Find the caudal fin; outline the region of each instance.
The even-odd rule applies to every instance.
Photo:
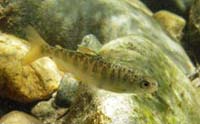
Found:
[[[47,46],[49,45],[45,42],[34,28],[30,26],[29,26],[25,28],[26,36],[28,40],[31,45],[31,49],[29,51],[22,60],[22,63],[25,64],[29,64],[39,58],[43,56],[42,49],[44,49],[46,45]]]

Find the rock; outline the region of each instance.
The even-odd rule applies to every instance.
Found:
[[[68,110],[68,108],[62,108],[55,105],[55,99],[54,97],[46,101],[43,101],[39,102],[31,109],[31,113],[35,116],[41,120],[46,124],[54,124],[52,123],[58,124],[62,124],[63,119],[62,118],[63,114],[64,116]]]
[[[78,48],[77,51],[82,52],[87,52],[85,53],[89,52],[93,52],[92,51],[96,53],[97,53],[102,46],[102,45],[98,39],[94,35],[90,34],[91,35],[86,35],[82,40],[81,44],[77,46],[79,47]]]
[[[52,61],[48,58],[44,58],[37,60],[33,63],[32,67],[27,65],[28,66],[22,66],[21,63],[15,62],[13,61],[15,60],[10,60],[13,62],[9,63],[5,64],[6,63],[1,62],[1,70],[3,78],[1,85],[2,92],[0,94],[1,97],[8,98],[15,100],[22,103],[31,102],[39,100],[48,98],[58,87],[61,76],[59,72]],[[45,64],[48,68],[43,67],[44,70],[39,70],[39,65],[37,69],[34,68],[37,63],[41,63]],[[5,60],[9,62],[9,58]],[[51,76],[54,74],[56,76]],[[45,73],[48,72],[50,73]]]
[[[178,42],[180,42],[181,39],[183,34],[183,30],[185,26],[186,22],[185,22],[184,18],[181,17],[175,14],[168,11],[162,10],[157,12],[152,16],[164,27],[164,28],[169,34],[172,38],[173,38]]]
[[[43,58],[37,60],[32,63],[31,62],[31,67],[34,69],[36,73],[40,75],[40,79],[43,83],[43,85],[47,92],[51,92],[56,90],[57,89],[59,84],[62,77],[62,76],[56,65],[51,59],[47,57],[43,57]]]
[[[3,124],[41,124],[43,123],[34,117],[23,112],[17,111],[13,111],[5,115],[0,119],[0,123]]]
[[[111,124],[111,122],[115,124],[118,124],[126,122],[128,124],[127,122],[130,121],[129,116],[130,113],[127,113],[127,109],[125,109],[131,106],[127,106],[127,103],[130,101],[126,101],[129,99],[123,99],[124,98],[119,96],[121,95],[113,95],[109,93],[102,93],[102,95],[101,97],[99,92],[99,96],[97,96],[95,91],[90,89],[87,89],[82,87],[81,92],[77,98],[76,102],[70,107],[68,112],[66,116],[63,118],[64,122],[62,123],[69,123],[74,124],[78,123],[87,124]],[[113,106],[116,104],[118,106]],[[124,121],[123,122],[124,119],[128,119]],[[101,91],[104,92],[106,91]]]
[[[80,2],[79,0],[71,0],[67,1],[59,0],[40,0],[36,1],[32,0],[21,0],[15,1],[15,0],[9,2],[4,8],[12,6],[14,12],[9,14],[5,18],[0,20],[0,24],[5,24],[2,26],[0,25],[0,29],[6,32],[11,32],[17,35],[22,34],[19,36],[24,36],[24,28],[30,23],[39,33],[44,39],[52,45],[58,44],[65,48],[72,49],[76,49],[78,44],[79,44],[85,35],[92,34],[103,44],[107,43],[112,40],[129,35],[140,35],[143,37],[147,37],[153,42],[160,46],[164,52],[170,56],[176,63],[186,74],[190,74],[194,71],[194,67],[187,56],[182,48],[178,44],[174,43],[173,44],[174,47],[167,47],[175,41],[171,38],[170,38],[157,22],[148,14],[138,7],[141,5],[136,6],[135,4],[140,3],[139,1],[135,0],[115,1],[117,0],[89,0]],[[186,61],[181,60],[183,57]],[[7,27],[3,26],[7,25]],[[8,21],[5,20],[12,20]]]
[[[31,113],[37,117],[44,117],[42,118],[47,117],[51,115],[54,114],[55,108],[53,108],[52,103],[52,101],[54,100],[50,99],[47,101],[41,101],[39,102],[32,108]]]
[[[0,32],[0,54],[1,58],[3,56],[11,56],[16,59],[22,59],[29,50],[30,48],[28,42],[22,39],[15,37],[15,36],[3,33]]]
[[[138,94],[119,94],[89,87],[83,85],[79,85],[78,95],[66,114],[63,118],[64,122],[62,123],[78,124],[76,123],[89,124],[120,124],[124,123],[128,124],[137,123],[142,124],[151,123],[162,124],[163,122],[171,124],[178,123],[182,123],[186,124],[188,123],[195,124],[199,122],[199,106],[200,104],[197,90],[193,87],[190,81],[187,77],[167,55],[158,46],[147,39],[143,37],[139,36],[128,36],[126,37],[120,38],[110,42],[102,47],[99,52],[99,54],[109,61],[138,70],[140,72],[149,75],[159,82],[159,86],[158,91],[153,94],[146,94],[142,95]]]
[[[29,24],[36,28],[44,39],[53,45],[58,44],[66,48],[72,49],[76,49],[81,40],[82,40],[84,36],[90,34],[94,34],[103,44],[118,37],[126,35],[132,33],[130,26],[131,25],[135,28],[137,28],[137,20],[135,25],[131,24],[131,16],[135,12],[135,18],[144,18],[136,15],[141,15],[138,13],[143,13],[148,15],[152,15],[151,11],[142,3],[138,0],[129,0],[121,1],[111,0],[113,1],[102,0],[92,1],[94,0],[82,1],[80,5],[79,0],[72,0],[67,2],[60,0],[59,1],[55,0],[40,0],[36,1],[32,0],[26,1],[28,0],[8,1],[8,5],[4,7],[4,9],[13,8],[13,13],[12,11],[6,16],[0,20],[0,23],[5,25],[0,25],[0,29],[6,32],[12,33],[17,35],[23,37],[25,33],[23,30]],[[125,17],[130,17],[125,20],[122,19]],[[122,22],[117,22],[118,20],[122,20]],[[123,29],[122,25],[125,26]]]
[[[69,74],[65,74],[61,82],[57,91],[57,93],[55,101],[58,106],[64,107],[68,107],[72,104],[70,103],[73,103],[75,98],[76,98],[79,85],[79,81],[76,80],[73,76]]]
[[[9,98],[9,99],[24,103],[31,102],[43,99],[50,97],[53,92],[57,89],[61,78],[61,74],[52,60],[46,57],[39,59],[35,61],[29,65],[22,65],[20,59],[24,57],[24,55],[28,52],[29,48],[28,43],[13,36],[8,35],[4,34],[1,33],[0,38],[1,38],[0,49],[1,47],[0,55],[1,53],[0,60],[0,87],[1,91],[0,96],[4,98]]]

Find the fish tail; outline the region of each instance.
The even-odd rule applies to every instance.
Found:
[[[50,46],[45,42],[47,41],[44,41],[38,33],[33,27],[29,26],[25,28],[26,36],[31,46],[31,47],[29,51],[25,56],[24,58],[23,56],[22,62],[24,65],[27,64],[29,64],[35,60],[39,58],[44,56],[42,51],[43,51],[44,48]]]

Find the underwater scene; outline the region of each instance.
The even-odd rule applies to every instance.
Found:
[[[200,12],[200,0],[0,0],[0,124],[200,124]]]

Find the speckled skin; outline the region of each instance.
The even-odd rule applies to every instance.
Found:
[[[99,56],[95,56],[83,53],[70,50],[61,48],[53,47],[47,45],[43,45],[41,49],[41,56],[50,56],[63,71],[68,71],[72,73],[84,83],[87,83],[94,86],[111,91],[115,92],[126,93],[140,93],[138,94],[147,93],[151,93],[156,91],[158,87],[157,88],[158,85],[156,81],[152,78],[150,76],[146,76],[131,68],[128,68],[122,65],[114,64],[110,62]]]

